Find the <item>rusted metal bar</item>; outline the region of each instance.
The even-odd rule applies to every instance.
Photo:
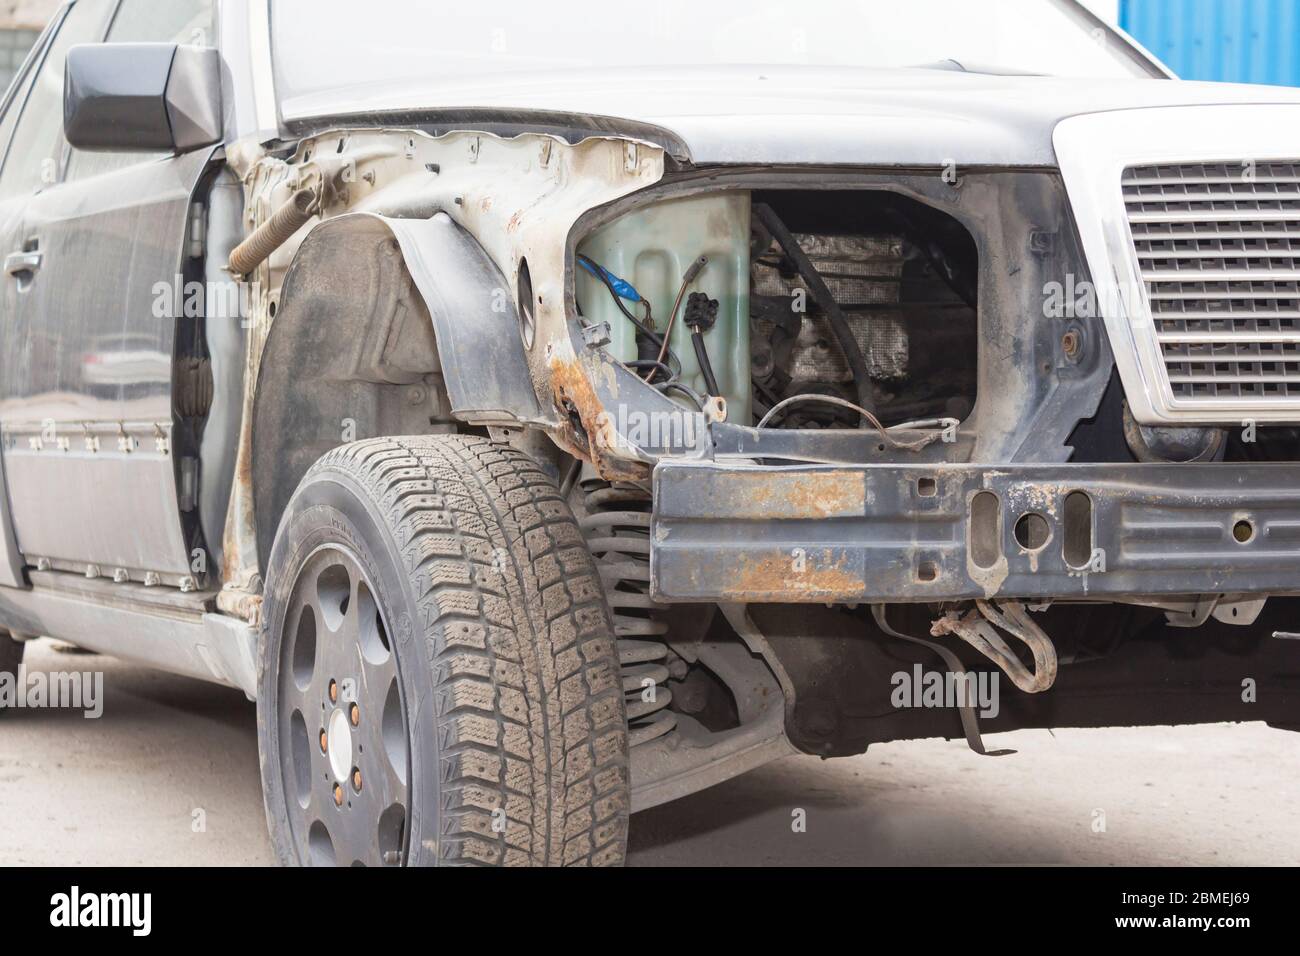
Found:
[[[1050,688],[1054,682],[1058,666],[1057,654],[1050,639],[1029,616],[1023,605],[1015,602],[1004,602],[997,609],[987,601],[976,601],[977,609],[963,617],[952,611],[933,623],[931,635],[955,634],[1000,667],[1019,689],[1027,693],[1039,693]],[[1030,672],[994,628],[1004,630],[1027,645],[1034,659],[1034,669]]]

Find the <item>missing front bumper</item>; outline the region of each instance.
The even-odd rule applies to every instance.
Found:
[[[653,596],[660,601],[791,602],[881,602],[957,600],[979,598],[1045,598],[1300,592],[1300,465],[1291,463],[1238,465],[1064,464],[986,466],[961,464],[767,467],[665,461],[655,469],[651,564]]]

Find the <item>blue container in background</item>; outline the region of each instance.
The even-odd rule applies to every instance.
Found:
[[[1173,70],[1180,78],[1187,79],[1300,86],[1300,0],[1120,0],[1118,24]]]

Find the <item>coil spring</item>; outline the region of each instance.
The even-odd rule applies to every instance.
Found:
[[[669,647],[659,639],[667,633],[667,624],[656,614],[662,607],[650,598],[650,498],[643,490],[632,486],[593,480],[581,482],[586,512],[579,522],[599,570],[614,620],[628,720],[630,746],[636,747],[669,733],[676,725],[676,716],[667,708],[672,696],[667,684]]]

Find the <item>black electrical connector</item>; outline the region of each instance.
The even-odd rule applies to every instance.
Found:
[[[720,391],[707,351],[703,335],[712,329],[716,323],[719,306],[718,300],[709,298],[705,293],[695,292],[688,296],[683,320],[691,331],[692,342],[709,396],[720,397]]]
[[[684,317],[684,323],[694,331],[707,332],[713,328],[716,323],[719,306],[719,302],[715,299],[711,299],[703,292],[692,292],[688,297]]]

